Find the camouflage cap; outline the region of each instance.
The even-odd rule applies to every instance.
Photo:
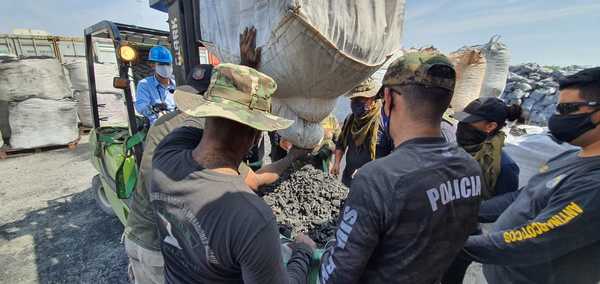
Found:
[[[182,86],[176,89],[174,96],[177,106],[186,114],[196,117],[220,117],[232,120],[262,131],[273,131],[287,128],[294,122],[271,114],[271,97],[277,87],[275,81],[267,75],[246,66],[225,63],[214,67],[208,89],[200,96],[197,90],[190,86]]]
[[[375,80],[371,77],[369,77],[369,78],[360,83],[360,84],[351,90],[351,91],[345,96],[350,99],[357,97],[363,97],[370,98],[375,96],[381,86],[375,82]]]
[[[452,91],[454,90],[456,77],[456,73],[453,65],[447,57],[432,49],[426,49],[407,53],[390,64],[383,78],[383,86],[391,88],[407,85],[421,85],[427,87],[437,87]]]

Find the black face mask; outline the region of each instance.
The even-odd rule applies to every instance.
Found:
[[[552,115],[549,120],[548,125],[550,132],[557,140],[565,142],[570,142],[574,140],[590,130],[594,129],[599,124],[592,122],[591,116],[599,110],[589,113],[585,113],[569,115]]]
[[[460,122],[457,127],[456,135],[457,137],[457,142],[459,146],[467,146],[478,145],[484,142],[488,135],[488,134],[476,128],[469,124]]]

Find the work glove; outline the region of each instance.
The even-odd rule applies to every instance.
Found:
[[[157,114],[168,110],[168,107],[166,103],[157,103],[152,106],[152,111]]]

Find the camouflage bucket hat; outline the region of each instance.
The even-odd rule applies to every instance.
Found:
[[[190,116],[199,117],[220,117],[232,120],[262,131],[273,131],[287,128],[294,122],[271,114],[271,97],[277,87],[275,81],[268,76],[249,67],[232,64],[220,64],[213,69],[210,83],[207,90],[201,95],[191,86],[178,87],[174,94],[177,107]]]
[[[384,76],[383,81],[383,86],[391,88],[407,85],[421,85],[427,87],[436,87],[445,89],[450,91],[454,90],[456,78],[456,73],[453,65],[445,55],[441,54],[433,49],[422,49],[424,50],[415,51],[407,53],[390,64],[387,71]]]
[[[346,97],[350,99],[358,97],[363,97],[370,98],[376,96],[381,86],[375,82],[375,80],[371,77],[366,80],[362,82],[357,86],[350,91],[346,96]]]

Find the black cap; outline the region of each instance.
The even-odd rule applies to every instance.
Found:
[[[482,97],[473,101],[466,106],[462,112],[458,112],[454,114],[455,119],[461,122],[468,123],[472,123],[484,120],[497,122],[498,123],[504,123],[508,116],[508,112],[506,104],[501,100],[495,97]]]
[[[563,78],[559,81],[559,85],[560,85],[559,89],[562,90],[573,86],[584,85],[592,83],[596,83],[596,84],[600,82],[600,67],[596,67],[594,68],[590,68],[582,70],[572,75],[567,76]]]
[[[187,84],[195,89],[197,93],[203,93],[207,90],[210,83],[213,67],[211,64],[199,64],[194,67],[188,75],[186,79]]]

